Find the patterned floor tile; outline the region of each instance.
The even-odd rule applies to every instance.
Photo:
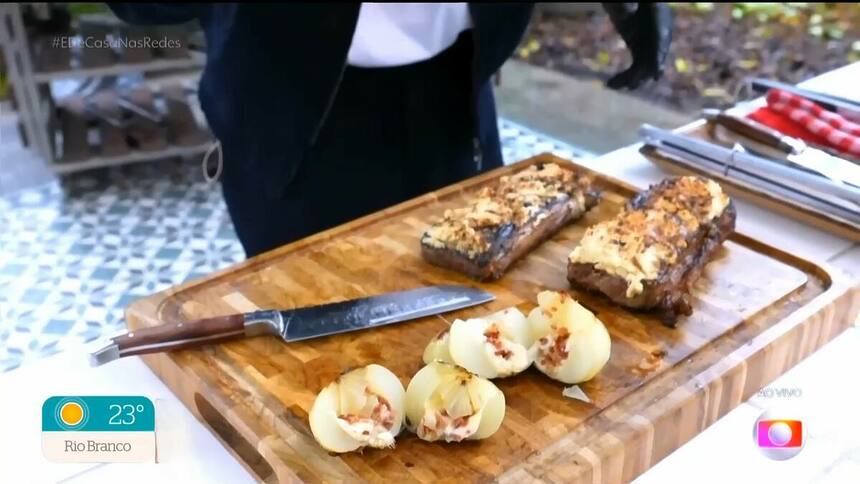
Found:
[[[197,163],[167,160],[70,175],[60,181],[0,197],[0,371],[6,371],[31,361],[103,336],[114,334],[124,327],[123,309],[134,300],[183,282],[200,277],[245,259],[218,188],[204,183]],[[589,157],[588,153],[502,119],[499,127],[506,164],[546,151],[568,158]]]

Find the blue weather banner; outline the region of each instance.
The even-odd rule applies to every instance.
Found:
[[[155,462],[155,408],[151,400],[142,396],[52,396],[42,404],[42,446],[44,456],[49,460],[59,462]]]

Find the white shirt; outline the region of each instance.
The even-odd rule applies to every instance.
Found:
[[[363,2],[360,7],[356,28],[348,54],[347,60],[349,65],[364,67],[389,67],[409,64],[429,59],[452,45],[461,32],[472,27],[472,22],[467,3],[371,3]]]

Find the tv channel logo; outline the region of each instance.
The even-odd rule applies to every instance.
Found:
[[[785,418],[788,416],[768,409],[755,422],[753,430],[755,444],[763,455],[773,460],[787,460],[797,455],[803,449],[806,438],[806,431],[802,421],[795,418]]]

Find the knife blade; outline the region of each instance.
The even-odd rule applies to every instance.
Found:
[[[860,190],[860,166],[854,164],[846,161],[814,148],[808,147],[795,154],[788,154],[786,157],[787,160],[800,166],[819,173],[833,180],[854,188]]]
[[[847,160],[832,155],[824,151],[807,145],[803,140],[785,135],[780,132],[753,120],[714,110],[703,110],[705,118],[733,132],[746,137],[756,142],[776,149],[783,154],[784,159],[810,171],[823,175],[837,183],[851,185],[855,188],[860,188],[860,166]]]
[[[97,366],[122,357],[179,349],[237,338],[264,335],[277,335],[287,342],[292,342],[382,326],[473,306],[494,300],[493,294],[475,288],[453,285],[440,285],[383,294],[364,298],[287,310],[266,310],[156,326],[128,332],[112,338],[90,356],[92,366]]]

